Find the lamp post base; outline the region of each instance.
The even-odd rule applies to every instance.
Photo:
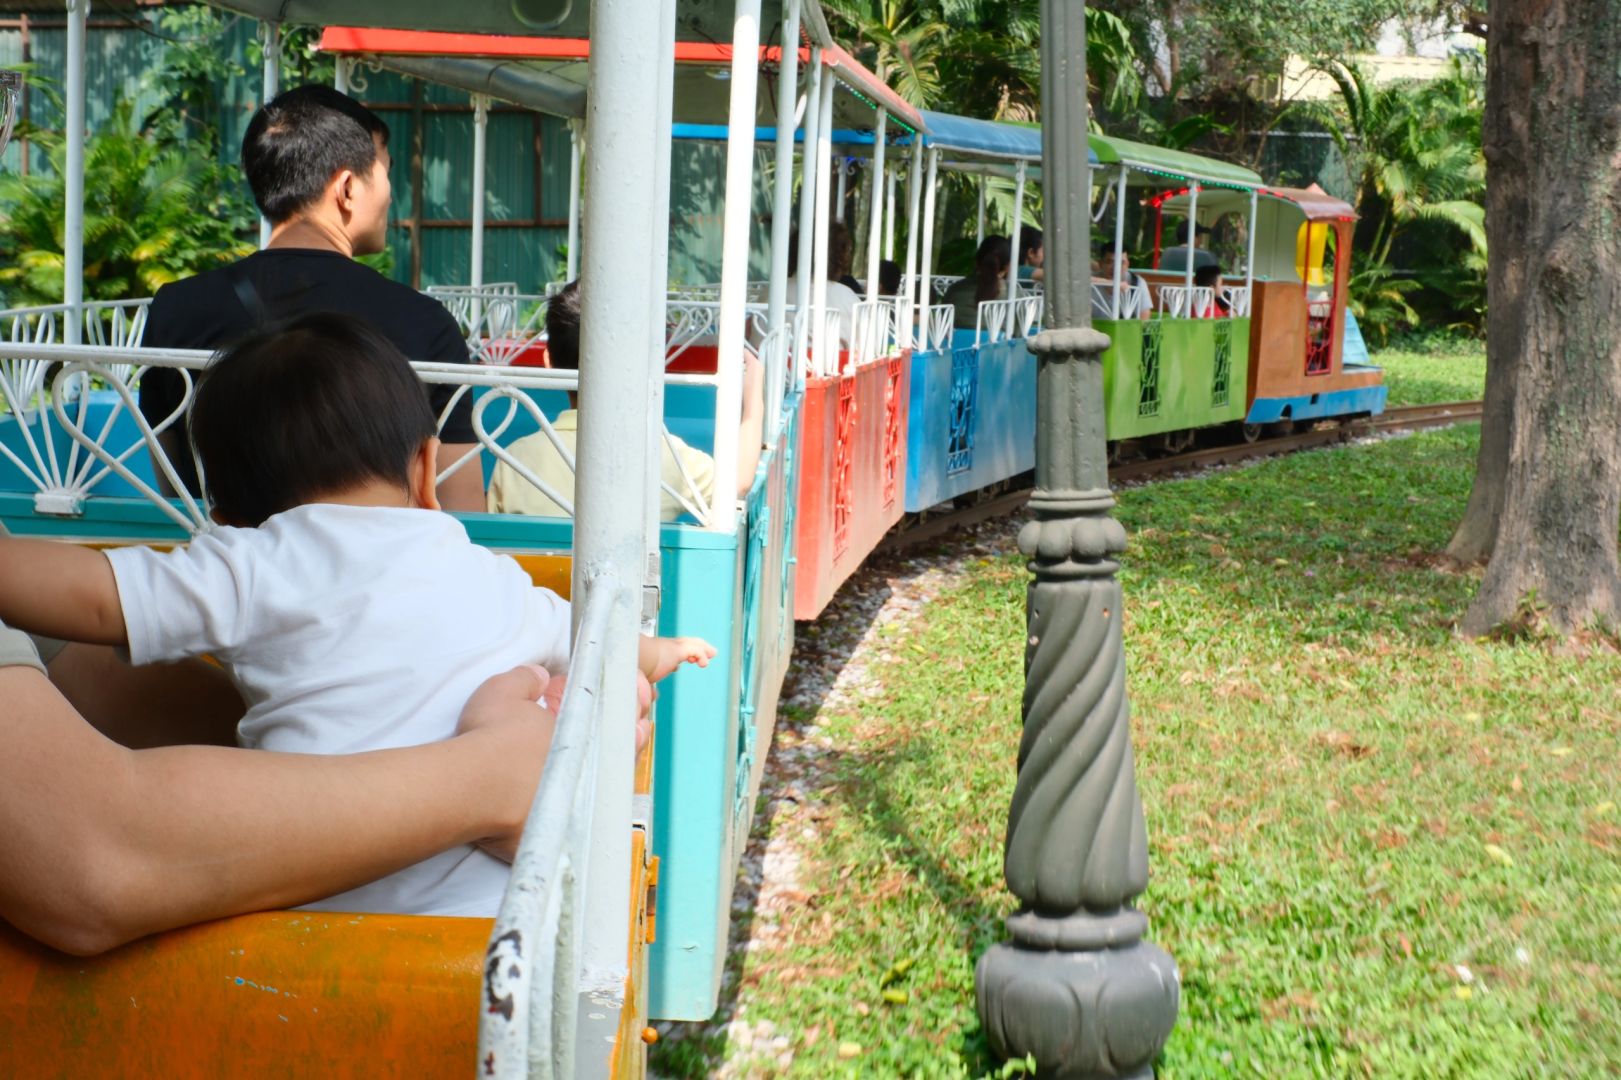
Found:
[[[1015,914],[1008,922],[1016,940],[991,947],[978,962],[975,980],[979,1011],[994,1051],[1006,1059],[1034,1055],[1040,1076],[1071,1080],[1147,1080],[1153,1076],[1152,1064],[1175,1024],[1181,987],[1175,963],[1165,951],[1138,938],[1141,916],[1130,909],[1110,915],[1075,915],[1050,919],[1028,913]]]

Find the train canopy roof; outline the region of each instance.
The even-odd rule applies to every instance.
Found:
[[[378,28],[456,31],[484,34],[535,35],[588,38],[591,0],[481,0],[457,3],[440,0],[205,0],[212,5],[268,21],[321,26],[340,24]],[[730,41],[736,6],[725,0],[678,0],[676,39],[700,42]],[[760,26],[780,25],[785,5],[779,0],[762,0]],[[825,27],[816,0],[806,0],[804,18],[809,27]]]
[[[319,48],[335,55],[370,58],[398,72],[562,116],[583,117],[590,50],[589,39],[423,31],[331,25],[323,31]],[[675,119],[684,123],[725,122],[728,110],[732,45],[678,40],[675,47]],[[835,124],[852,129],[870,125],[879,107],[905,130],[917,130],[923,123],[920,113],[839,47],[825,44],[820,53],[824,66],[852,93],[835,97]],[[757,120],[775,123],[770,111],[772,94],[760,93]],[[759,50],[761,66],[780,61],[780,47],[764,46]],[[809,49],[800,48],[800,62],[809,63]]]
[[[1260,175],[1244,167],[1182,151],[1172,150],[1092,132],[1089,136],[1090,147],[1098,162],[1105,166],[1122,164],[1139,175],[1131,180],[1146,186],[1164,187],[1197,182],[1203,187],[1210,185],[1247,190],[1262,187],[1264,182]]]
[[[965,117],[936,111],[924,110],[922,114],[925,129],[923,139],[925,146],[953,152],[1007,160],[1040,163],[1042,154],[1040,128]]]
[[[1354,221],[1358,216],[1354,207],[1314,184],[1307,188],[1260,186],[1255,190],[1260,199],[1285,203],[1297,208],[1308,221]],[[1199,200],[1200,218],[1233,212],[1248,213],[1249,192],[1227,188],[1201,190]],[[1189,193],[1183,189],[1158,201],[1168,212],[1185,214],[1189,203]]]

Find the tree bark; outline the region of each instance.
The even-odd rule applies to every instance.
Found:
[[[1621,626],[1621,563],[1617,556],[1621,523],[1621,33],[1621,0],[1511,0],[1493,9],[1494,32],[1488,37],[1488,85],[1485,133],[1488,167],[1487,224],[1490,231],[1488,377],[1479,470],[1467,514],[1449,551],[1461,556],[1492,554],[1481,589],[1462,622],[1465,633],[1480,634],[1519,618],[1529,604],[1556,629],[1571,631],[1597,620]]]

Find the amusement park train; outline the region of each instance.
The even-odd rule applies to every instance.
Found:
[[[834,43],[815,0],[661,1],[676,30],[661,67],[616,39],[608,22],[588,41],[589,4],[514,3],[475,10],[414,0],[216,0],[251,17],[325,25],[320,48],[337,57],[340,85],[360,62],[471,93],[477,110],[473,190],[483,188],[485,111],[491,98],[575,120],[567,278],[593,257],[590,200],[616,180],[591,167],[613,149],[600,130],[623,121],[600,70],[638,65],[653,94],[643,186],[655,205],[668,196],[670,146],[683,140],[724,142],[727,177],[714,210],[722,255],[715,280],[671,286],[663,276],[627,277],[614,305],[663,329],[662,378],[650,377],[648,444],[674,437],[713,456],[716,476],[736,471],[745,351],[764,364],[764,453],[742,498],[662,490],[682,504],[676,520],[655,521],[656,470],[647,497],[644,617],[663,633],[704,636],[721,650],[709,668],[680,671],[661,687],[654,743],[635,768],[635,795],[614,813],[625,844],[583,851],[569,821],[533,826],[524,843],[541,875],[513,888],[494,930],[489,920],[272,912],[159,936],[96,960],[67,960],[0,932],[0,1074],[26,1075],[128,1062],[144,1076],[296,1071],[318,1061],[320,1075],[429,1074],[490,1061],[493,1075],[562,1072],[636,1074],[648,1018],[704,1020],[717,1008],[736,877],[798,620],[813,619],[900,519],[1016,481],[1034,468],[1036,362],[1026,343],[1042,324],[1042,287],[1010,267],[993,298],[977,298],[971,326],[944,297],[955,279],[935,273],[937,194],[949,172],[1012,180],[1016,220],[1042,170],[1039,128],[915,110]],[[1277,187],[1238,165],[1094,134],[1090,138],[1094,235],[1104,249],[1092,281],[1093,324],[1110,338],[1103,359],[1109,440],[1119,454],[1177,451],[1200,433],[1253,440],[1269,428],[1379,413],[1386,393],[1346,307],[1354,210],[1321,190]],[[162,495],[166,460],[133,406],[132,386],[152,367],[200,371],[206,354],[143,349],[144,301],[86,303],[72,281],[64,305],[0,311],[0,521],[9,531],[97,544],[181,543],[210,525],[203,501]],[[535,433],[552,440],[569,394],[624,357],[582,357],[583,373],[548,366],[544,312],[557,285],[526,266],[485,266],[482,195],[473,199],[473,280],[431,290],[461,323],[474,364],[420,366],[422,377],[472,396],[481,450],[460,467],[512,466],[569,508],[510,455],[512,442]],[[518,1037],[488,1008],[486,944],[525,915],[524,892],[545,896],[558,953],[540,974]],[[460,515],[474,541],[514,555],[535,578],[585,607],[572,516]],[[833,287],[849,177],[867,185],[858,235],[860,292],[843,307]],[[580,996],[581,951],[593,936],[617,940],[624,986],[618,994]],[[569,777],[586,792],[613,766],[597,756]],[[882,259],[901,264],[898,292],[880,290]],[[595,724],[595,715],[566,702],[562,723]],[[604,872],[547,877],[566,859]],[[759,26],[780,27],[785,45],[760,41]],[[497,1051],[519,1037],[520,1066]],[[1210,227],[1216,250],[1188,250]]]

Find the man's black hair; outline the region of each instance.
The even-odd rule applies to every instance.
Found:
[[[201,461],[213,506],[220,519],[232,525],[258,526],[275,513],[376,480],[408,487],[410,462],[425,440],[437,436],[437,423],[424,385],[395,345],[360,319],[329,313],[314,313],[253,334],[215,358],[201,380],[188,422],[191,441]]]
[[[1044,249],[1044,233],[1039,229],[1028,226],[1022,226],[1019,232],[1018,247],[1018,260],[1021,265],[1028,265],[1031,253]]]
[[[561,291],[549,300],[546,315],[547,349],[550,366],[557,369],[579,370],[579,341],[581,314],[580,286],[577,280],[567,284]]]
[[[885,296],[894,296],[899,294],[903,275],[902,268],[894,260],[884,259],[879,261],[879,294]]]
[[[242,165],[260,210],[274,224],[280,224],[316,200],[336,174],[347,169],[368,180],[377,157],[376,135],[386,147],[390,132],[380,116],[336,89],[320,85],[306,85],[283,92],[256,112],[249,123],[242,145]]]
[[[1212,287],[1223,273],[1220,266],[1216,264],[1206,264],[1195,269],[1193,279],[1195,286],[1202,287]]]
[[[1196,225],[1190,220],[1185,220],[1179,226],[1177,232],[1177,238],[1180,244],[1184,246],[1189,245],[1190,234],[1195,232],[1200,235],[1209,234],[1211,230],[1208,226]]]

